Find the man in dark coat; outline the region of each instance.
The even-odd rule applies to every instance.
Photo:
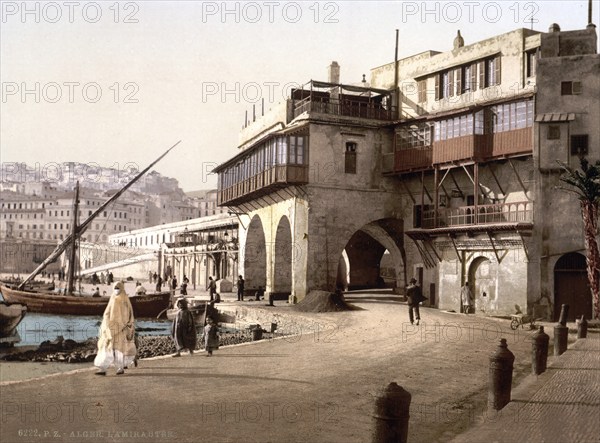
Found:
[[[420,319],[419,304],[425,299],[422,294],[420,286],[417,285],[417,281],[415,278],[411,278],[410,283],[408,287],[406,292],[409,311],[409,319],[412,325],[416,318],[416,323],[418,326]]]
[[[210,301],[214,301],[215,300],[216,288],[216,283],[213,279],[212,276],[209,276],[208,290],[209,292],[210,297]]]
[[[188,308],[188,304],[186,299],[182,297],[177,303],[179,310],[172,326],[172,336],[175,343],[176,353],[172,357],[181,357],[180,353],[182,349],[188,349],[191,356],[196,346],[197,338],[196,328],[194,318],[192,313]]]
[[[244,291],[245,281],[242,276],[240,274],[237,283],[237,300],[239,301],[243,301],[244,299]]]

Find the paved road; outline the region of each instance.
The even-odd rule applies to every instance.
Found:
[[[409,442],[446,442],[479,423],[486,413],[488,359],[501,337],[507,337],[510,349],[516,354],[515,377],[517,382],[530,372],[530,344],[527,331],[510,331],[509,321],[479,318],[442,312],[432,309],[422,309],[423,322],[418,327],[410,325],[406,306],[383,296],[363,295],[353,300],[363,310],[328,314],[302,314],[304,322],[297,324],[298,336],[222,348],[210,359],[204,354],[142,361],[139,368],[128,370],[124,377],[110,373],[105,377],[98,377],[90,370],[33,381],[1,385],[0,390],[2,411],[0,442],[53,441],[82,442],[110,441],[125,442],[173,441],[182,442],[369,442],[371,433],[374,393],[394,380],[412,394]],[[274,313],[291,311],[284,302],[275,308],[260,307]]]

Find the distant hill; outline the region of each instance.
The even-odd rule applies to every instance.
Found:
[[[0,166],[1,171],[0,182],[4,184],[47,183],[58,190],[71,191],[78,180],[82,187],[99,191],[108,191],[120,188],[129,181],[139,172],[139,168],[128,163],[127,168],[120,169],[102,167],[93,163],[87,164],[76,162],[70,162],[54,163],[49,167],[38,165],[32,166],[22,163],[2,162]],[[180,187],[177,179],[164,176],[155,171],[150,171],[129,189],[146,195],[153,194],[175,193],[183,197],[183,192]]]

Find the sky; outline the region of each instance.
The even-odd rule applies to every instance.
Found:
[[[43,2],[1,1],[0,42],[0,162],[25,162],[37,168],[40,176],[56,174],[56,163],[75,161],[120,169],[133,164],[143,168],[181,139],[181,143],[154,168],[162,174],[176,178],[185,192],[216,187],[216,176],[209,171],[237,153],[238,136],[247,112],[251,116],[254,103],[259,111],[263,97],[267,109],[284,99],[290,88],[313,80],[327,80],[327,66],[335,59],[341,66],[341,83],[357,83],[375,67],[394,61],[395,30],[399,28],[399,58],[428,50],[449,51],[459,28],[466,45],[522,27],[545,32],[554,21],[564,30],[583,29],[587,23],[588,1],[341,1],[309,2],[115,1],[69,1]],[[593,22],[599,25],[599,0],[593,2]]]

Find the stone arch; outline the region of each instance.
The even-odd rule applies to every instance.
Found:
[[[467,279],[474,298],[475,314],[480,313],[485,313],[497,309],[498,302],[497,299],[497,263],[493,262],[488,257],[480,256],[472,260],[469,266],[468,275]],[[526,306],[520,306],[521,310],[526,313]]]
[[[562,304],[569,304],[569,310],[568,321],[573,321],[583,315],[588,319],[592,318],[592,298],[587,276],[586,257],[580,253],[572,252],[561,256],[556,263],[554,267],[554,307],[553,320],[558,322]]]
[[[279,293],[291,294],[292,282],[292,272],[293,242],[290,223],[288,216],[282,216],[277,226],[275,238],[274,253],[274,266],[273,273],[272,292]]]
[[[390,253],[391,259],[395,273],[395,287],[404,287],[406,282],[405,254],[403,240],[403,221],[398,219],[380,219],[366,224],[352,234],[344,249],[348,260],[340,261],[338,268],[338,278],[343,273],[348,274],[348,289],[361,289],[382,287],[382,279],[380,266],[381,260],[386,250]],[[339,268],[345,265],[345,269]]]
[[[344,249],[341,255],[338,263],[338,267],[336,281],[336,289],[345,290],[349,289],[349,283],[350,281],[349,276],[349,272],[350,266],[348,256],[346,250]]]
[[[266,259],[267,261],[266,250],[266,244],[263,224],[259,216],[255,215],[251,220],[247,232],[246,241],[244,247],[244,277],[246,281],[245,287],[248,289],[256,289],[259,285],[266,289],[267,274]]]

